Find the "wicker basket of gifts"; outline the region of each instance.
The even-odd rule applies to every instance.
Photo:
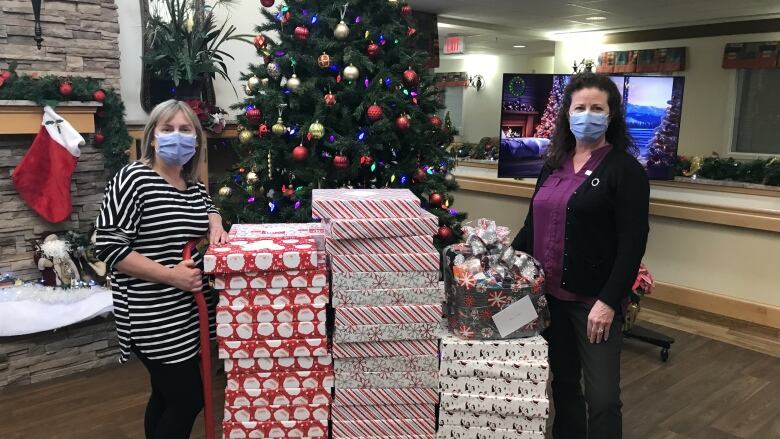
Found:
[[[481,219],[474,224],[464,226],[465,242],[449,246],[444,251],[444,273],[447,302],[446,308],[449,330],[462,339],[491,340],[521,338],[537,335],[549,326],[550,317],[545,296],[544,274],[539,262],[529,255],[513,249],[509,241],[509,229],[495,224],[493,220]]]

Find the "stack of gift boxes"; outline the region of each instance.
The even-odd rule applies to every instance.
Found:
[[[442,338],[442,356],[440,374],[441,404],[439,416],[439,438],[462,439],[488,438],[495,439],[544,439],[549,407],[547,396],[548,365],[547,358],[547,344],[541,336],[520,339],[479,341],[475,340],[463,340],[450,335]]]
[[[227,378],[223,426],[224,438],[275,438],[298,437],[316,438],[327,437],[334,377],[331,353],[328,348],[326,319],[329,297],[328,276],[321,225],[268,224],[264,225],[236,225],[231,229],[229,243],[210,247],[204,258],[205,273],[214,274],[215,287],[220,291],[217,312],[217,335],[219,358],[224,359]]]
[[[322,220],[326,231],[326,248],[330,257],[332,272],[332,303],[335,314],[333,348],[336,388],[332,411],[333,438],[381,437],[430,438],[435,435],[435,406],[438,402],[438,337],[442,311],[443,291],[439,283],[439,256],[431,240],[438,228],[438,219],[420,208],[418,198],[408,190],[337,190],[313,191],[312,210],[314,218]]]

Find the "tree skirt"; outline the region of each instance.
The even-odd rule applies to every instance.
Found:
[[[15,336],[53,330],[93,318],[100,315],[105,316],[112,311],[113,307],[111,291],[103,287],[64,289],[56,289],[37,285],[30,286],[13,287],[0,289],[0,337]]]

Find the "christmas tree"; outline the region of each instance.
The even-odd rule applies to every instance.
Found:
[[[564,86],[565,88],[564,77],[560,75],[555,75],[553,78],[553,82],[552,87],[548,101],[540,123],[535,130],[535,137],[542,138],[551,138],[560,107],[563,96]]]
[[[306,222],[311,220],[310,202],[312,188],[408,188],[421,198],[423,207],[440,218],[440,227],[436,245],[444,245],[461,237],[460,223],[466,216],[451,209],[453,199],[449,192],[458,187],[449,171],[452,161],[446,149],[449,136],[436,112],[440,107],[431,71],[426,69],[427,53],[415,48],[417,33],[411,7],[386,0],[352,0],[336,3],[317,0],[298,0],[273,6],[273,0],[263,0],[262,14],[268,21],[256,28],[255,47],[265,63],[251,64],[244,77],[247,99],[233,107],[244,111],[238,118],[241,130],[236,148],[240,158],[231,177],[219,190],[219,202],[228,220],[246,222]],[[268,35],[274,31],[279,35],[275,40]]]
[[[673,178],[675,170],[675,163],[681,117],[682,91],[679,87],[675,86],[672,91],[671,99],[667,103],[668,105],[664,116],[661,123],[655,130],[653,136],[647,145],[647,152],[646,157],[648,174],[652,178]]]

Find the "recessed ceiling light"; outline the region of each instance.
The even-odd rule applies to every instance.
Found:
[[[524,48],[527,46],[523,45],[513,45],[514,48]]]
[[[607,18],[603,16],[589,16],[591,17],[586,17],[586,20],[591,21],[602,21],[607,20]]]

